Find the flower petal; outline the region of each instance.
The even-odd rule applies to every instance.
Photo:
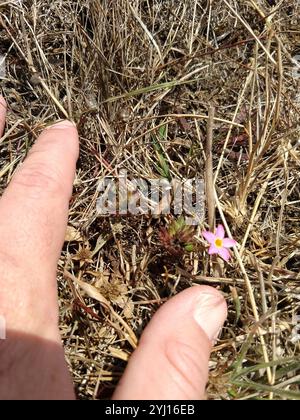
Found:
[[[227,249],[223,247],[224,248],[222,248],[218,250],[218,254],[226,261],[230,261],[229,260],[231,257],[230,253]]]
[[[202,234],[205,239],[211,244],[214,244],[216,237],[213,233],[208,231],[204,231]]]
[[[233,247],[237,245],[237,242],[234,240],[229,238],[225,238],[223,241],[223,245],[226,249],[227,248]]]
[[[210,254],[208,255],[219,254],[219,250],[215,245],[211,245],[211,248],[210,246],[208,253]]]
[[[216,232],[216,237],[222,239],[225,237],[225,231],[223,225],[219,224],[221,225],[218,225]]]

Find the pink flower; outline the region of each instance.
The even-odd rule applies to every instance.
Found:
[[[203,237],[208,241],[210,245],[209,252],[208,250],[209,255],[217,254],[222,257],[225,261],[229,261],[231,255],[228,249],[229,248],[234,246],[238,243],[234,240],[229,238],[225,238],[225,231],[223,225],[218,225],[217,229],[215,234],[211,232],[207,231],[203,231]]]

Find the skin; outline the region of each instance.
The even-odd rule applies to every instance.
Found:
[[[78,130],[71,122],[64,121],[45,130],[32,148],[26,160],[20,167],[0,200],[0,315],[7,320],[7,340],[0,340],[0,399],[40,400],[75,399],[72,382],[66,366],[58,325],[58,305],[56,276],[57,264],[64,240],[68,217],[68,210],[79,152]],[[196,286],[182,292],[161,307],[144,332],[137,349],[133,355],[114,395],[114,399],[204,399],[208,375],[208,364],[212,346],[227,316],[226,304],[222,296],[214,289],[204,286]],[[5,125],[6,107],[4,99],[0,96],[0,137]]]

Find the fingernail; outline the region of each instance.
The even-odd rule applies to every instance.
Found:
[[[64,121],[59,122],[47,128],[50,129],[65,129],[72,128],[76,127],[74,123],[68,120],[64,120]]]
[[[224,311],[220,309],[225,305],[223,297],[219,294],[213,293],[202,293],[197,301],[196,308],[194,314],[194,318],[198,324],[204,331],[212,342],[216,341],[224,324],[224,319],[223,315]]]

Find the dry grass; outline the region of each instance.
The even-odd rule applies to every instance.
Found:
[[[2,82],[2,90],[9,103],[8,132],[0,144],[1,190],[5,187],[40,131],[54,120],[68,116],[78,123],[81,139],[81,153],[70,213],[70,227],[59,266],[59,283],[62,330],[68,362],[73,373],[79,398],[103,398],[109,396],[119,378],[143,328],[163,301],[192,284],[211,284],[223,291],[229,306],[229,318],[223,334],[213,354],[208,394],[211,399],[300,399],[299,382],[299,342],[292,342],[293,317],[299,313],[300,177],[299,119],[300,113],[300,77],[294,57],[300,49],[300,1],[170,0],[23,0],[0,2],[0,54],[7,54],[7,76]],[[215,193],[209,195],[216,204],[215,214],[210,214],[210,220],[222,221],[240,245],[230,265],[210,264],[202,242],[194,240],[194,252],[172,257],[157,232],[171,222],[168,218],[99,218],[96,213],[97,185],[100,179],[123,168],[133,175],[145,178],[159,177],[158,166],[162,163],[174,179],[202,177],[212,171],[206,167],[208,109],[212,105],[215,109],[212,155]]]

